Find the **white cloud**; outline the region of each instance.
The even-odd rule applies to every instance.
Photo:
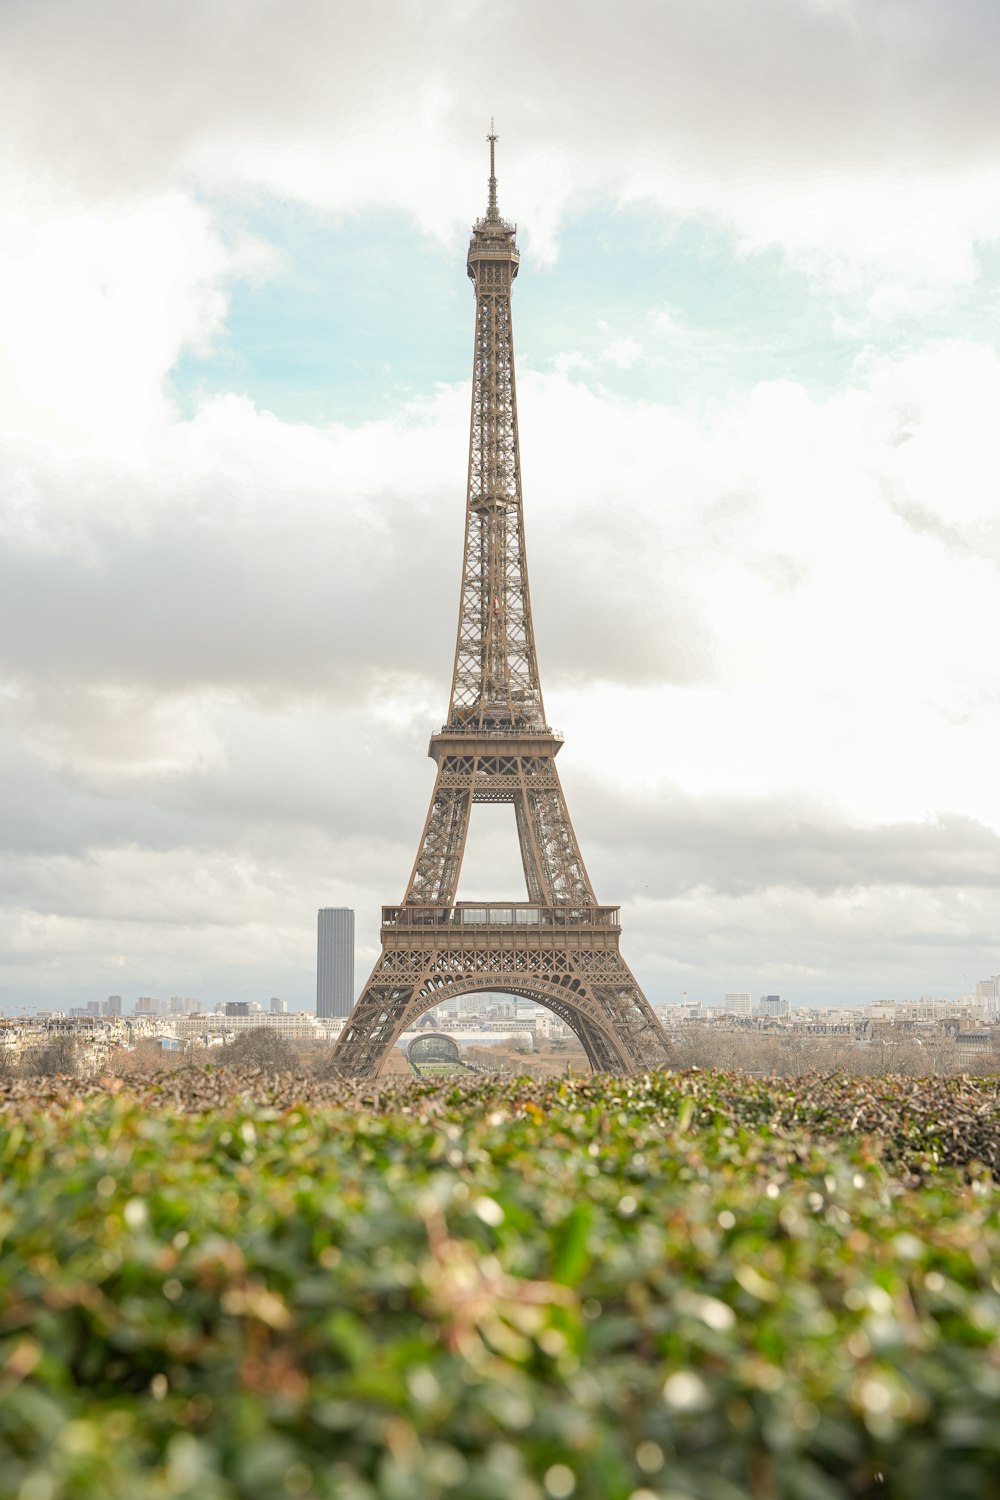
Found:
[[[915,998],[922,993],[955,995],[995,968],[997,899],[994,891],[969,893],[957,901],[954,890],[915,891],[908,883],[889,889],[860,888],[839,898],[778,885],[748,897],[724,897],[696,888],[671,901],[635,903],[628,910],[633,936],[626,939],[630,964],[637,973],[654,977],[646,981],[657,1000],[678,1000],[683,989],[713,1004],[729,989],[746,986],[755,994],[777,990],[793,1000],[808,994],[821,1003],[850,1003],[861,994],[873,998]]]
[[[226,286],[233,276],[258,273],[267,263],[266,249],[248,242],[227,248],[218,240],[207,211],[179,192],[168,192],[119,209],[30,216],[10,212],[0,224],[0,397],[7,431],[81,453],[90,448],[145,462],[152,436],[168,415],[162,382],[184,348],[206,350],[223,325],[227,308]]]
[[[351,11],[322,4],[222,6],[8,0],[0,25],[0,157],[6,181],[0,253],[0,670],[5,721],[0,756],[8,797],[0,922],[9,991],[297,989],[305,1002],[316,905],[354,903],[371,939],[379,901],[401,891],[430,785],[425,737],[443,712],[457,602],[468,391],[451,387],[354,428],[286,423],[233,395],[206,402],[187,421],[171,406],[166,378],[183,351],[208,348],[224,328],[233,277],[267,274],[267,249],[224,239],[215,214],[223,199],[297,199],[338,215],[388,207],[430,233],[456,237],[484,184],[482,98],[467,58],[491,51],[501,133],[501,204],[519,208],[536,254],[554,255],[565,210],[633,200],[724,225],[745,253],[775,245],[830,286],[862,288],[873,321],[948,308],[952,289],[976,275],[978,246],[999,236],[996,9],[967,0],[883,4],[632,0],[623,13],[583,0],[568,35],[563,8],[509,5],[503,27],[484,4]],[[563,771],[601,895],[628,894],[629,954],[655,994],[684,977],[759,972],[765,983],[923,986],[974,964],[995,969],[996,875],[1000,527],[995,487],[1000,358],[954,338],[894,359],[860,360],[849,389],[822,399],[785,380],[708,407],[617,400],[569,378],[582,354],[518,385],[534,601],[550,717],[568,732]],[[626,369],[644,358],[639,340],[607,330],[606,359]],[[651,327],[673,338],[700,338],[663,307]]]
[[[631,369],[642,356],[642,346],[634,338],[626,336],[615,340],[606,348],[604,357],[611,363],[621,369]]]
[[[678,711],[663,695],[685,694],[685,717],[714,737],[730,711],[742,719],[758,703],[784,743],[835,775],[834,745],[876,723],[886,775],[908,737],[980,731],[996,704],[1000,542],[990,481],[997,459],[988,413],[1000,396],[1000,359],[979,348],[952,344],[876,368],[852,391],[820,401],[788,382],[758,386],[747,399],[702,412],[611,399],[560,376],[527,375],[520,385],[525,482],[540,643],[549,692],[601,680],[640,697],[624,714]],[[51,448],[41,464],[32,444],[8,442],[6,467],[19,476],[0,513],[7,548],[0,560],[0,656],[24,711],[72,744],[78,712],[101,741],[119,724],[131,734],[148,711],[154,740],[161,707],[154,696],[247,692],[272,705],[295,698],[366,701],[445,692],[460,539],[466,394],[444,388],[397,419],[323,431],[281,422],[237,397],[210,402],[188,423],[164,417],[142,463]],[[828,740],[808,754],[809,725],[827,721]],[[991,797],[990,785],[964,779],[963,795]],[[760,758],[790,774],[783,751]],[[841,779],[846,791],[866,782],[860,773]],[[944,787],[929,779],[926,795],[940,798]]]
[[[995,652],[1000,616],[992,491],[995,438],[982,416],[1000,397],[1000,359],[956,343],[874,367],[848,392],[820,401],[789,382],[762,386],[726,407],[675,409],[599,396],[563,376],[526,375],[520,390],[528,528],[538,632],[550,716],[568,735],[563,772],[601,895],[628,897],[632,954],[655,990],[703,958],[703,973],[738,964],[738,938],[766,911],[773,947],[756,937],[746,951],[770,975],[781,960],[802,986],[862,972],[861,945],[880,974],[917,972],[966,946],[983,961],[984,909],[996,899],[1000,714]],[[100,989],[110,964],[162,971],[172,951],[219,979],[227,945],[303,987],[314,906],[328,899],[327,876],[374,931],[378,902],[400,893],[431,782],[424,742],[444,710],[459,560],[467,392],[445,389],[390,420],[323,431],[281,422],[232,397],[208,403],[191,422],[164,415],[143,466],[114,452],[80,461],[70,447],[31,471],[33,445],[9,449],[33,493],[32,526],[13,502],[0,598],[12,792],[23,786],[28,807],[9,828],[11,951],[33,983],[55,982],[37,955],[55,951]],[[910,959],[893,922],[910,885],[931,928]],[[706,942],[734,900],[742,915],[709,960]],[[163,929],[149,926],[159,880]],[[760,861],[744,835],[758,821]],[[793,871],[805,894],[785,899]],[[221,899],[227,860],[238,874]]]
[[[97,10],[62,0],[9,0],[4,9],[4,146],[8,166],[25,174],[20,200],[119,201],[197,184],[206,192],[261,189],[342,213],[380,205],[404,210],[429,233],[460,234],[471,206],[455,182],[484,183],[482,71],[468,60],[487,56],[501,135],[502,201],[523,216],[535,253],[553,254],[562,215],[600,195],[652,202],[672,218],[710,217],[729,227],[747,252],[774,245],[827,275],[870,278],[876,308],[888,309],[906,288],[965,282],[974,274],[976,243],[1000,237],[1000,123],[995,106],[1000,15],[988,0],[890,0],[878,6],[766,0],[750,7],[721,0],[630,0],[613,13],[599,0],[583,0],[572,9],[508,0],[499,26],[494,8],[458,0],[424,11],[402,1],[354,12],[312,0],[279,9],[257,0],[242,7],[237,25],[227,7],[185,0],[170,7],[106,0]]]

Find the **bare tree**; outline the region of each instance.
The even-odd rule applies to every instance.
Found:
[[[43,1045],[28,1052],[24,1061],[23,1070],[27,1075],[42,1076],[75,1076],[78,1072],[78,1054],[75,1039],[67,1034],[54,1033],[49,1036]]]
[[[859,1041],[844,1035],[810,1035],[783,1030],[727,1029],[696,1023],[679,1028],[673,1038],[678,1065],[796,1077],[815,1070],[836,1070],[856,1076],[882,1076],[893,1073],[917,1076],[963,1072],[996,1073],[999,1061],[991,1051],[969,1053],[951,1038],[934,1031],[918,1036],[905,1030],[880,1030],[869,1040]]]
[[[269,1025],[260,1025],[241,1031],[219,1051],[219,1059],[224,1065],[252,1067],[269,1072],[296,1072],[299,1061],[296,1051],[289,1041]]]
[[[138,1081],[155,1077],[160,1074],[199,1064],[204,1058],[205,1048],[189,1042],[181,1049],[175,1048],[163,1049],[158,1038],[144,1037],[138,1040],[132,1048],[116,1047],[110,1051],[102,1069],[106,1076]]]

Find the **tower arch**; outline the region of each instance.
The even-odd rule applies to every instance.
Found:
[[[382,1051],[376,1074],[404,1033],[411,1029],[428,1011],[445,1002],[472,993],[505,994],[541,1005],[570,1027],[580,1042],[594,1072],[628,1073],[634,1070],[612,1027],[608,1025],[599,1007],[588,1001],[588,997],[572,991],[567,987],[526,980],[471,979],[454,980],[432,991],[415,991],[408,1003],[396,1015]]]

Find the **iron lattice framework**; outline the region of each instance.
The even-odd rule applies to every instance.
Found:
[[[524,538],[510,291],[520,263],[513,226],[498,215],[494,133],[491,129],[488,211],[473,228],[467,264],[477,300],[464,560],[453,681],[447,724],[431,739],[429,753],[438,765],[435,786],[413,870],[401,905],[382,908],[382,952],[337,1044],[334,1062],[347,1075],[374,1076],[402,1032],[433,1005],[471,991],[506,992],[537,1000],[574,1028],[596,1070],[628,1074],[667,1063],[670,1050],[661,1027],[619,952],[618,907],[598,906],[567,809],[555,762],[562,740],[546,723],[533,633]],[[512,803],[529,901],[513,903],[456,903],[456,892],[474,803]]]

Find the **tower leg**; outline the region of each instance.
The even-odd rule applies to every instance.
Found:
[[[443,785],[443,776],[439,768],[419,849],[404,900],[409,903],[450,906],[454,901],[468,833],[472,799],[471,786],[450,787]]]

